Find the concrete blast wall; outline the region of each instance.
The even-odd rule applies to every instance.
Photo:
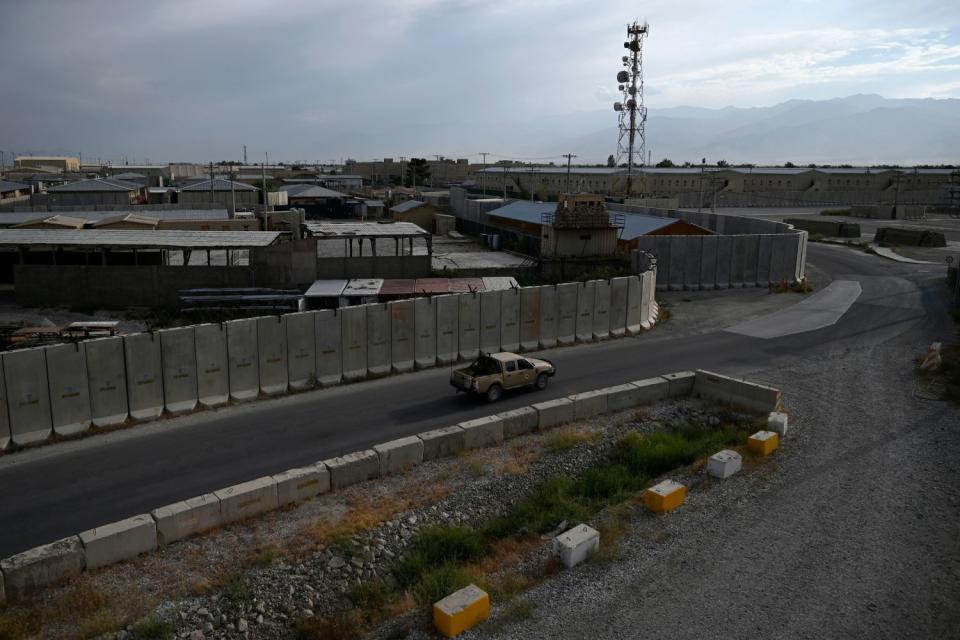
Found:
[[[423,298],[208,324],[3,353],[0,361],[0,449],[46,440],[54,433],[63,436],[83,432],[92,425],[105,426],[179,413],[286,392],[474,359],[481,349],[486,352],[532,350],[632,333],[649,327],[656,315],[652,272],[625,278]]]

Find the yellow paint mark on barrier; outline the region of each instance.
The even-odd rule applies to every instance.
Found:
[[[444,598],[433,605],[433,619],[436,629],[447,638],[451,638],[474,626],[489,616],[490,612],[490,603],[488,594],[476,586],[472,584]]]
[[[299,490],[304,489],[311,486],[316,485],[320,482],[318,478],[314,478],[299,483],[295,486]]]
[[[673,510],[679,506],[684,502],[686,494],[686,487],[680,483],[670,480],[665,480],[647,489],[643,495],[643,501],[645,506],[650,510],[656,513],[664,513]]]
[[[754,434],[748,439],[747,444],[750,451],[762,456],[767,456],[778,448],[779,444],[779,437],[776,432],[763,430]]]
[[[258,496],[257,498],[251,499],[238,503],[237,506],[238,509],[243,509],[250,506],[257,504],[262,500]]]

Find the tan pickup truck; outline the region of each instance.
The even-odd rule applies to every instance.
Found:
[[[556,374],[556,368],[550,361],[521,356],[511,352],[502,352],[490,354],[483,354],[469,366],[452,372],[450,382],[457,390],[484,396],[492,403],[501,397],[504,390],[522,387],[534,387],[541,390],[547,387],[549,378]]]

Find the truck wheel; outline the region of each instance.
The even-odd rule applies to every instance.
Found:
[[[492,384],[488,389],[486,396],[488,402],[495,402],[501,398],[502,394],[502,389],[501,385],[497,384]]]
[[[539,374],[536,380],[535,385],[538,390],[542,390],[546,388],[548,384],[548,378],[547,374],[541,373],[543,374]]]

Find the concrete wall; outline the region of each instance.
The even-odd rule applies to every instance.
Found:
[[[261,397],[440,365],[474,359],[479,351],[531,350],[622,335],[648,327],[655,314],[654,289],[644,284],[653,274],[610,280],[599,280],[480,293],[464,293],[320,311],[234,320],[219,324],[208,324],[10,352],[0,358],[0,412],[0,449],[48,439],[55,431],[60,437],[79,433],[91,427],[121,424],[129,419],[142,420]]]
[[[637,239],[636,250],[631,253],[634,273],[642,273],[640,252],[648,252],[657,258],[657,288],[661,290],[688,290],[734,288],[775,284],[784,279],[794,281],[804,277],[807,233],[785,223],[746,217],[699,212],[669,210],[614,204],[610,209],[678,219],[709,229],[717,235],[710,236],[642,236]]]

